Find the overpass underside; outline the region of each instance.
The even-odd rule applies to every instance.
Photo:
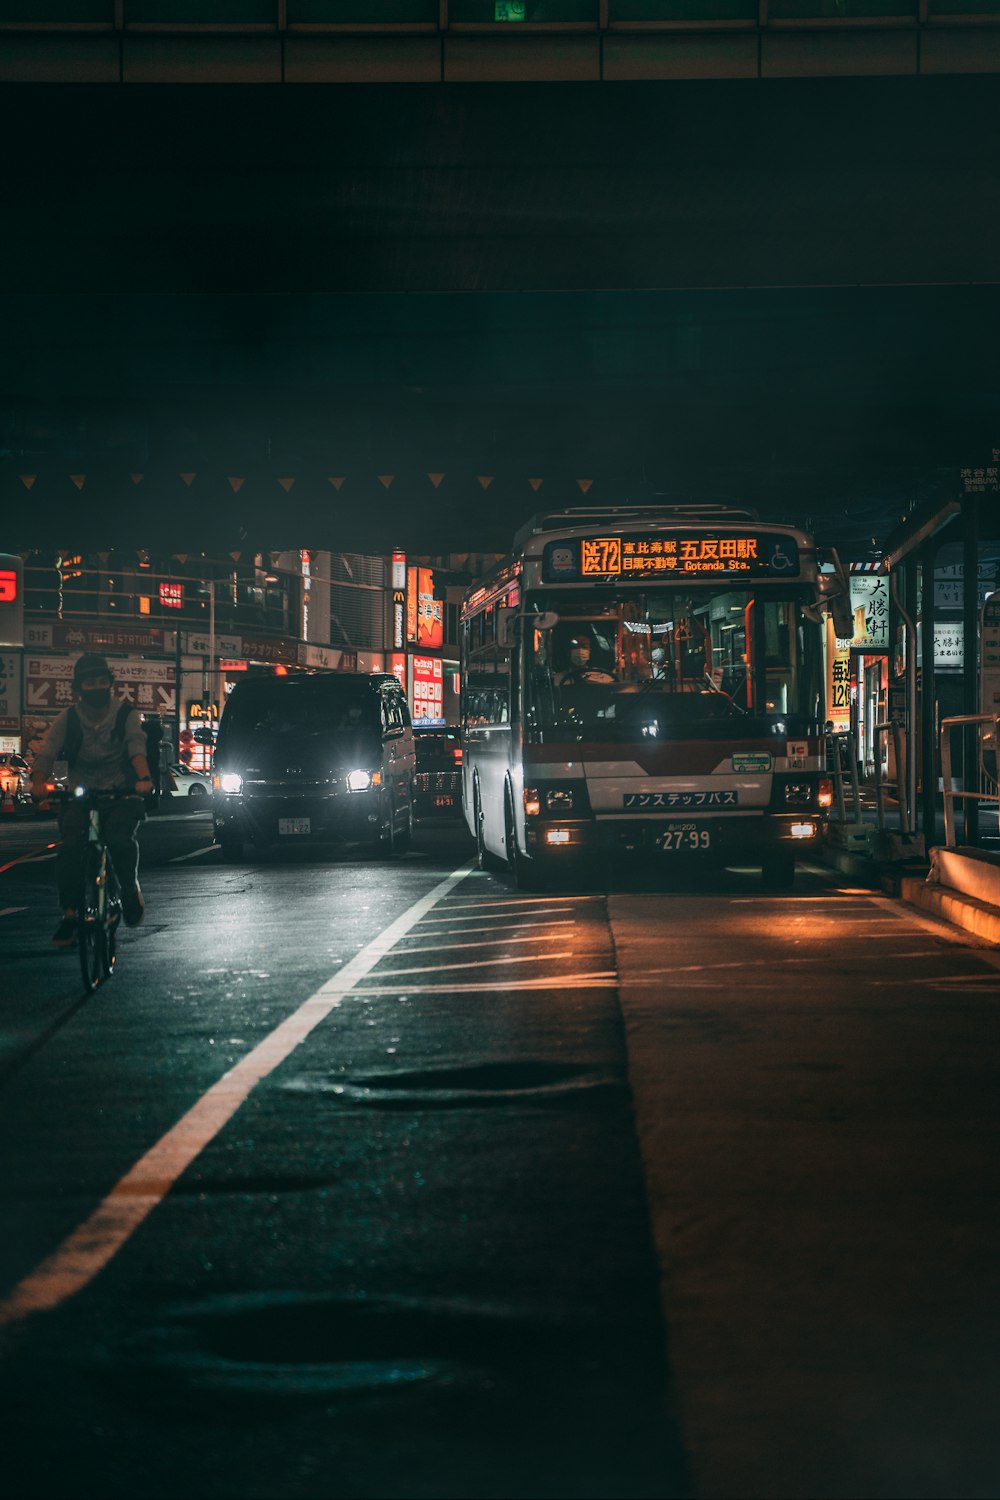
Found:
[[[189,83],[408,83],[567,82],[923,76],[1000,72],[1000,0],[196,0],[0,0],[0,82]]]

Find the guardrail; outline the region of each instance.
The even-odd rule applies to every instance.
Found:
[[[997,792],[959,791],[952,787],[951,731],[956,727],[975,725],[992,725],[995,740],[1000,729],[1000,717],[993,715],[966,715],[949,717],[942,720],[940,728],[940,749],[945,830],[945,848],[955,848],[955,832],[954,803],[955,799],[993,802],[997,800]],[[968,770],[966,770],[965,781],[969,780]]]

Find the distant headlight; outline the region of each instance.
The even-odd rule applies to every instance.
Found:
[[[214,778],[215,788],[226,794],[237,795],[241,793],[243,788],[243,777],[236,773],[224,773]]]
[[[381,785],[381,773],[377,771],[373,772],[361,769],[357,769],[347,773],[347,785],[350,792],[362,792]]]

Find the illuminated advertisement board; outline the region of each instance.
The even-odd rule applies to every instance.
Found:
[[[756,531],[721,536],[698,533],[635,533],[568,539],[547,543],[543,553],[543,577],[548,583],[617,581],[636,582],[650,578],[662,581],[675,576],[735,579],[748,577],[797,578],[800,568],[797,544],[787,536]]]
[[[418,646],[428,649],[440,649],[443,644],[443,622],[444,618],[443,601],[434,596],[434,580],[433,569],[420,567],[417,571],[417,628],[416,641]]]
[[[445,723],[443,708],[443,664],[441,659],[414,655],[412,659],[412,720],[415,727],[442,727]]]
[[[23,563],[20,555],[0,554],[0,645],[20,648],[24,643]]]

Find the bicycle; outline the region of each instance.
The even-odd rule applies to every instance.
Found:
[[[78,944],[82,977],[86,993],[91,994],[100,983],[111,978],[115,970],[117,930],[122,917],[121,890],[110,853],[104,841],[101,825],[101,813],[115,800],[133,794],[116,791],[91,791],[83,793],[81,800],[88,813],[89,822],[80,896],[77,907]]]

